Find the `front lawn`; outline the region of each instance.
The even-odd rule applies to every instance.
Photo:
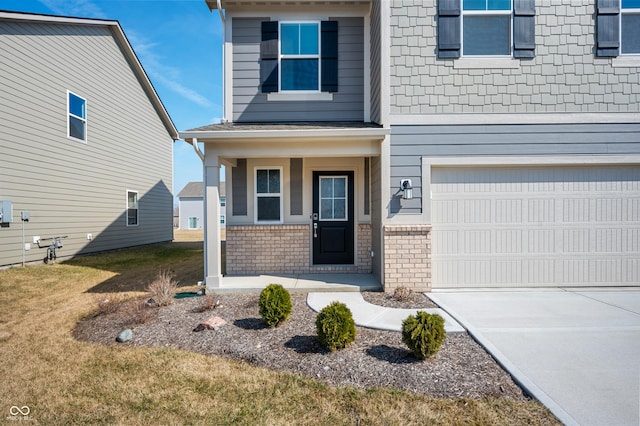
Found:
[[[311,379],[255,367],[248,364],[175,349],[108,346],[77,341],[72,336],[72,331],[79,320],[95,311],[97,301],[109,297],[137,297],[161,269],[173,271],[180,282],[189,287],[202,277],[203,245],[194,241],[150,246],[85,257],[61,263],[0,271],[0,414],[0,420],[22,419],[44,424],[96,423],[111,424],[461,424],[553,424],[558,422],[544,407],[534,401],[517,401],[501,398],[481,399],[439,399],[391,389],[358,389],[350,387],[333,388]],[[14,407],[29,407],[28,417],[16,413]]]

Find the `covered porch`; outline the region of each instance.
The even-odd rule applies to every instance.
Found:
[[[362,289],[380,289],[382,241],[380,182],[382,173],[380,160],[383,142],[388,135],[388,129],[369,123],[297,123],[260,125],[236,124],[213,125],[181,133],[182,137],[192,144],[204,161],[205,198],[205,281],[208,289],[216,291],[252,291],[272,282],[277,282],[293,290],[314,291],[321,287],[337,291],[358,291]],[[220,168],[224,164],[227,193],[226,256],[226,275],[222,275],[219,212],[219,198]],[[204,153],[199,146],[199,142],[204,144]]]

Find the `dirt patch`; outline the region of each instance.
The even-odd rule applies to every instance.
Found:
[[[317,341],[315,326],[316,313],[306,305],[306,294],[292,294],[293,310],[291,317],[278,328],[269,329],[258,315],[259,294],[226,294],[218,296],[221,306],[209,311],[200,312],[201,297],[177,300],[170,306],[152,309],[153,313],[145,324],[133,325],[128,317],[131,311],[125,307],[112,313],[86,318],[79,323],[73,333],[77,339],[116,346],[115,337],[124,328],[133,328],[133,340],[122,345],[158,347],[172,347],[242,361],[273,370],[290,372],[320,380],[331,385],[350,385],[358,387],[387,387],[411,391],[435,397],[458,398],[502,397],[517,400],[529,399],[511,378],[484,349],[465,333],[448,333],[440,352],[426,361],[416,361],[402,341],[400,333],[357,327],[356,341],[349,348],[332,353],[325,350]],[[366,292],[365,300],[384,306],[408,308],[426,308],[435,306],[423,294],[417,294],[409,301],[399,302],[382,293]],[[217,330],[193,331],[196,326],[212,316],[219,316],[228,323]]]

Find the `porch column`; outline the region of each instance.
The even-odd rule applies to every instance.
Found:
[[[217,155],[212,155],[208,153],[205,156],[205,188],[204,192],[205,200],[205,209],[204,213],[205,221],[205,260],[206,282],[207,289],[211,289],[220,288],[222,281],[221,256],[220,205],[219,187],[220,175],[220,166]]]

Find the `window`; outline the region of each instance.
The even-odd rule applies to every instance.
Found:
[[[68,137],[80,140],[86,142],[86,138],[87,134],[86,129],[87,120],[86,113],[86,100],[68,91],[68,106],[67,110],[68,114]]]
[[[288,22],[264,21],[261,28],[260,63],[260,74],[261,92],[266,93],[274,93],[283,92],[284,97],[302,95],[322,97],[323,92],[338,92],[338,21],[292,21]]]
[[[504,58],[512,55],[513,58],[530,59],[535,57],[535,28],[536,0],[450,0],[438,0],[437,40],[438,46],[438,58],[443,59],[457,59],[461,56],[487,58],[495,57]]]
[[[265,223],[282,223],[282,184],[281,180],[282,168],[277,168],[267,169],[257,168],[255,184],[256,191],[255,208],[255,221]]]
[[[621,0],[621,26],[620,24],[621,50],[621,54],[640,54],[640,0]]]
[[[138,192],[132,191],[127,191],[127,226],[138,226]]]
[[[188,220],[188,229],[197,229],[198,225],[197,226],[198,220],[198,218],[196,217],[189,217]]]
[[[320,69],[319,62],[319,23],[280,23],[280,91],[298,90],[319,91],[319,73]]]
[[[226,197],[220,197],[220,205],[221,207],[225,207],[226,205]]]
[[[225,215],[221,215],[220,218],[220,224],[225,224]]]
[[[511,0],[463,0],[462,17],[462,36],[463,56],[509,56],[511,52]]]
[[[326,177],[322,176],[320,179],[320,220],[327,221],[348,220],[347,209],[347,176],[330,176]]]

